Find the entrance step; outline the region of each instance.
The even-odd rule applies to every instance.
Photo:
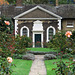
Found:
[[[28,51],[27,53],[33,54],[36,55],[43,55],[48,54],[52,54],[56,55],[58,53],[56,52],[46,52],[34,51]]]

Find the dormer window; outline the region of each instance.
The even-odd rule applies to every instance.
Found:
[[[74,23],[73,20],[68,20],[67,22],[67,26],[65,27],[74,27]]]

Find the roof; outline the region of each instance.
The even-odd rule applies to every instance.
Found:
[[[37,9],[43,10],[42,11],[54,16],[58,18],[58,19],[62,19],[62,17],[60,17],[60,16],[55,14],[52,12],[43,8],[43,7],[37,5],[36,7],[35,5],[35,7],[28,10],[22,13],[15,17],[13,18],[15,19],[27,14],[28,13],[30,13]]]
[[[9,6],[9,3],[8,2],[4,0],[0,0],[0,5],[1,5],[5,4],[3,5],[8,4]]]
[[[41,4],[39,5],[38,6],[39,6],[51,12],[53,12],[53,13],[58,15],[63,18],[75,18],[75,4],[68,4],[64,5],[66,4],[57,6],[52,6]],[[8,5],[6,6],[0,6],[0,10],[3,16],[4,15],[5,15],[9,17],[14,17],[22,13],[24,13],[24,12],[29,10],[35,7],[38,5],[29,5],[19,6],[12,5]]]
[[[62,17],[65,18],[75,18],[75,4],[67,4],[65,5],[66,4],[55,7],[57,12],[55,13]]]

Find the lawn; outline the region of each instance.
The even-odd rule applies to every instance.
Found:
[[[16,67],[14,66],[13,65],[12,70],[15,71],[11,74],[13,75],[29,75],[30,70],[32,63],[32,61],[30,60],[26,60],[18,59],[14,59],[13,62],[14,65],[15,63]]]
[[[46,52],[57,52],[59,50],[55,50],[48,48],[27,48],[27,50],[34,51]]]
[[[56,64],[53,64],[53,62],[57,62],[61,60],[59,59],[54,59],[52,60],[46,60],[45,63],[47,71],[47,75],[56,75],[55,72],[56,71],[51,69],[53,68],[56,68]],[[63,59],[64,62],[68,62],[70,60],[66,59]],[[68,67],[68,64],[67,65]]]

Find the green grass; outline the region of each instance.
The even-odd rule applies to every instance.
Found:
[[[32,63],[32,61],[30,60],[26,60],[18,59],[14,59],[12,64],[15,64],[16,66],[17,67],[13,66],[12,69],[14,72],[13,71],[12,75],[29,75],[30,70]]]
[[[47,75],[56,75],[55,72],[56,71],[51,69],[53,68],[56,68],[58,66],[55,64],[53,64],[53,62],[57,62],[61,60],[59,59],[55,59],[51,60],[46,60],[45,63],[47,71]],[[69,62],[69,60],[67,59],[63,59],[64,62]],[[68,67],[68,64],[67,65]]]
[[[49,51],[56,52],[59,50],[54,50],[49,48],[27,48],[27,50],[34,51],[46,52],[51,52]]]

